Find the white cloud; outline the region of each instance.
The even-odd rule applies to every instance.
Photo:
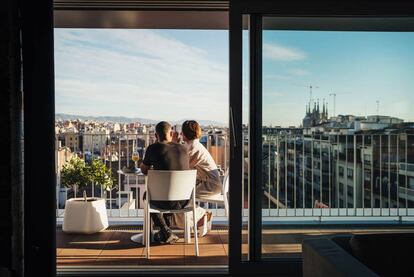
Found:
[[[306,54],[303,52],[299,50],[282,46],[274,43],[270,44],[271,43],[264,43],[263,46],[263,54],[265,58],[277,61],[291,61],[302,60],[306,58]]]
[[[228,68],[226,63],[219,63],[214,61],[205,50],[184,43],[174,38],[148,30],[80,30],[56,29],[55,34],[56,108],[56,112],[76,112],[80,114],[99,115],[118,115],[173,120],[184,118],[206,119],[227,122],[228,110]]]

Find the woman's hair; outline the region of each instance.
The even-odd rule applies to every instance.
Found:
[[[200,138],[202,133],[200,125],[196,121],[192,120],[186,120],[182,125],[182,132],[187,139],[192,140]]]

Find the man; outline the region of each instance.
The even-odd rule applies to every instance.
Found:
[[[172,141],[177,141],[177,133],[172,131],[171,126],[168,122],[162,121],[157,124],[155,129],[156,133],[157,142],[149,146],[146,151],[144,159],[140,166],[142,172],[146,175],[151,167],[155,170],[189,170],[189,158],[187,148],[183,145]],[[154,240],[158,242],[174,243],[178,240],[178,236],[175,235],[170,228],[170,222],[169,215],[152,214],[151,217],[155,225],[159,227],[160,231],[154,235]],[[151,201],[151,204],[162,209],[179,209],[187,205],[189,201]]]

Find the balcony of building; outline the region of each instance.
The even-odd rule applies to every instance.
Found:
[[[301,257],[302,253],[301,243],[305,238],[338,234],[361,233],[373,233],[393,231],[413,232],[414,206],[411,201],[412,191],[400,186],[398,197],[394,185],[397,189],[396,180],[411,182],[403,164],[399,164],[400,174],[390,173],[391,179],[382,178],[382,183],[376,182],[378,171],[372,171],[373,177],[364,181],[361,166],[355,165],[356,170],[346,182],[339,177],[338,164],[344,164],[336,155],[332,146],[322,148],[323,155],[329,158],[323,166],[315,170],[303,166],[304,159],[312,159],[312,154],[301,146],[303,137],[297,136],[294,142],[289,144],[290,151],[277,152],[286,138],[270,136],[263,143],[263,153],[273,151],[271,155],[263,155],[263,200],[262,204],[263,238],[262,253],[264,258],[281,257]],[[91,158],[103,159],[108,167],[113,167],[118,185],[110,191],[105,191],[91,184],[87,190],[88,196],[101,197],[105,199],[110,226],[104,231],[91,235],[69,234],[62,231],[62,225],[65,209],[65,200],[75,196],[81,196],[79,191],[63,188],[58,181],[57,194],[57,264],[60,269],[69,270],[79,267],[133,267],[170,265],[177,266],[205,266],[226,267],[228,260],[228,219],[223,206],[206,203],[199,203],[213,212],[213,223],[212,230],[199,240],[200,256],[195,258],[193,244],[184,242],[182,230],[176,231],[180,239],[175,245],[151,245],[151,260],[145,258],[143,245],[131,241],[131,236],[142,232],[143,212],[141,198],[145,180],[143,176],[127,177],[116,172],[124,166],[130,166],[133,162],[129,159],[132,153],[137,147],[142,155],[147,144],[144,136],[136,134],[125,134],[121,136],[111,136],[103,142],[99,150],[91,152]],[[224,133],[205,136],[205,145],[224,172],[228,167],[227,160],[228,139]],[[58,171],[73,153],[60,146],[58,156]],[[247,227],[243,231],[242,253],[247,253]],[[243,221],[247,223],[249,210],[245,201]],[[296,162],[298,166],[290,166],[281,161],[287,160],[286,155],[290,155],[289,160]],[[384,180],[392,180],[391,185],[383,184]],[[244,180],[248,179],[248,171],[244,171]],[[321,174],[329,178],[314,179]],[[339,186],[340,179],[344,182],[343,187]],[[247,191],[243,191],[245,200],[247,199]],[[388,176],[388,172],[384,171],[381,176]],[[343,176],[348,176],[348,172],[343,171]],[[355,169],[350,162],[349,167]]]

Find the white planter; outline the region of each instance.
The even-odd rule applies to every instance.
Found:
[[[104,230],[108,227],[108,223],[107,212],[105,204],[105,199],[99,198],[87,198],[87,202],[82,198],[73,198],[66,201],[65,211],[64,216],[62,230],[68,233],[75,233],[90,234],[98,232]]]

